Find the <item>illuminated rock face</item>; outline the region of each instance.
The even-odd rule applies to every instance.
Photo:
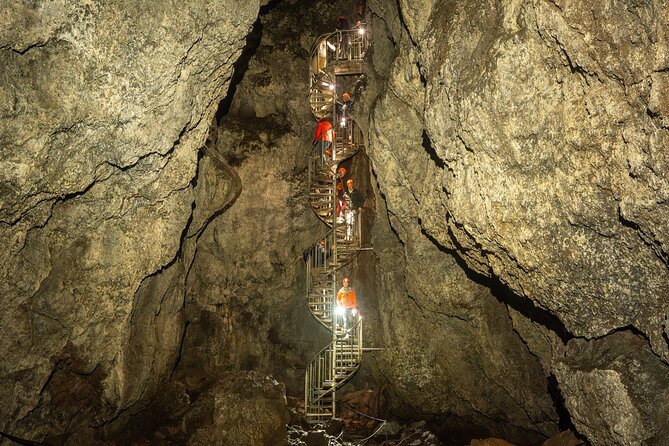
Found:
[[[564,358],[556,364],[554,371],[565,398],[565,404],[577,429],[589,439],[593,445],[666,444],[669,421],[666,416],[669,409],[669,367],[656,356],[642,337],[628,332],[619,332],[594,341],[575,340],[570,342]]]
[[[111,441],[128,427],[152,418],[157,432],[186,441],[201,445],[235,425],[239,440],[281,434],[286,416],[282,388],[260,376],[244,376],[239,369],[275,375],[292,396],[300,396],[303,367],[323,343],[305,305],[300,254],[322,230],[306,203],[306,158],[314,126],[306,104],[307,52],[318,34],[332,29],[339,11],[351,1],[316,3],[317,15],[299,0],[280,0],[262,20],[262,39],[219,128],[209,128],[258,11],[258,2],[195,2],[138,6],[125,1],[74,6],[64,0],[33,7],[0,6],[0,53],[0,211],[2,328],[0,374],[0,430],[30,439],[83,444]],[[595,445],[659,442],[667,428],[667,183],[667,10],[666,2],[583,7],[575,2],[369,1],[374,45],[368,60],[367,100],[356,101],[356,116],[369,134],[372,182],[361,184],[370,205],[377,203],[371,239],[375,251],[362,253],[351,271],[361,302],[368,345],[387,349],[368,356],[354,386],[385,386],[393,414],[441,420],[446,429],[487,433],[522,444],[535,444],[558,431],[560,399],[575,428]],[[245,411],[269,421],[263,433],[225,413]],[[128,442],[147,433],[130,431]],[[365,169],[365,161],[356,160],[352,169]]]
[[[398,2],[399,14],[383,2],[369,2],[384,19],[378,23],[377,41],[388,34],[393,41],[371,59],[380,74],[390,68],[388,79],[376,79],[378,95],[370,112],[370,159],[388,209],[393,230],[404,244],[407,266],[421,258],[418,246],[432,244],[461,258],[469,268],[502,292],[499,298],[510,306],[513,326],[540,361],[545,373],[555,375],[570,414],[580,420],[574,425],[595,444],[634,444],[655,438],[668,409],[660,404],[662,415],[638,427],[627,417],[624,437],[612,437],[618,415],[584,409],[587,398],[608,387],[613,394],[627,387],[629,394],[618,393],[609,401],[626,401],[643,420],[654,400],[638,396],[660,381],[635,382],[632,378],[615,378],[617,368],[602,361],[591,377],[569,378],[569,371],[585,367],[587,355],[574,355],[565,366],[561,359],[565,348],[574,349],[572,337],[599,338],[633,327],[643,336],[655,361],[640,361],[638,374],[660,375],[669,361],[667,322],[669,310],[668,250],[669,236],[669,177],[667,87],[669,39],[666,28],[669,12],[665,1],[592,5],[568,1],[542,2]],[[464,304],[452,297],[437,269],[420,269],[418,274],[411,273],[406,285],[439,302],[435,309],[449,315]],[[425,307],[423,297],[415,302]],[[654,389],[660,396],[666,389]]]
[[[197,151],[205,140],[213,114],[227,91],[233,68],[258,13],[259,1],[179,2],[63,2],[7,2],[0,6],[2,63],[0,67],[0,177],[1,303],[0,430],[34,440],[49,438],[87,426],[99,426],[131,407],[140,408],[170,372],[177,357],[185,325],[181,313],[184,296],[183,264],[190,262],[188,250],[180,250],[182,233],[188,232],[194,197],[192,181],[196,175]]]

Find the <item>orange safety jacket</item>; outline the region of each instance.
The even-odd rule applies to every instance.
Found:
[[[357,308],[357,303],[356,294],[352,287],[347,288],[343,287],[338,291],[337,298],[337,303],[341,305],[345,308],[350,309]]]
[[[314,141],[323,140],[329,142],[333,142],[334,136],[334,131],[331,123],[327,119],[323,119],[318,123],[314,137]]]

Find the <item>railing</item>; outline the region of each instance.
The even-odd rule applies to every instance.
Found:
[[[320,71],[310,76],[310,92],[309,99],[312,112],[317,119],[321,119],[330,115],[335,106],[336,94],[336,84],[333,76],[323,71]]]
[[[350,337],[335,336],[332,342],[316,354],[309,363],[305,376],[305,415],[311,422],[321,422],[334,417],[336,410],[336,390],[348,381],[359,370],[362,353],[362,320],[359,316]]]
[[[344,331],[341,316],[336,315],[337,272],[353,260],[361,248],[361,216],[359,211],[342,213],[337,203],[344,200],[345,188],[343,183],[337,191],[338,181],[343,180],[336,175],[340,163],[354,155],[364,147],[363,134],[344,106],[337,102],[337,76],[345,76],[362,73],[362,63],[369,43],[366,28],[362,25],[356,29],[334,32],[320,37],[312,49],[310,64],[310,104],[313,114],[319,121],[322,134],[317,134],[309,164],[309,176],[308,181],[310,205],[318,217],[331,229],[306,251],[307,281],[306,285],[309,309],[315,318],[332,333],[332,341],[315,355],[307,367],[305,375],[305,416],[309,422],[321,422],[336,416],[336,390],[349,380],[358,370],[362,355],[362,323],[360,315],[355,315],[351,332]]]
[[[319,73],[329,71],[333,71],[334,75],[345,74],[357,74],[362,73],[362,63],[366,54],[369,44],[369,31],[365,23],[361,23],[354,28],[349,30],[339,30],[320,36],[312,48],[310,62],[310,82]]]

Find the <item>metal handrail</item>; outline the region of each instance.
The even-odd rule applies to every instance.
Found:
[[[309,99],[310,107],[316,119],[321,119],[328,116],[332,113],[336,99],[336,81],[329,72],[319,71],[310,76]]]
[[[305,406],[306,410],[329,396],[334,394],[337,388],[342,386],[351,379],[360,366],[360,360],[363,351],[362,332],[362,320],[359,316],[353,330],[354,334],[347,339],[338,336],[330,343],[313,356],[307,367],[305,378],[305,394],[307,398]],[[320,395],[315,393],[320,390]]]
[[[343,105],[337,103],[336,76],[362,73],[362,63],[369,44],[366,28],[363,23],[359,28],[328,33],[320,37],[312,47],[310,63],[310,106],[316,119],[327,119],[332,127],[332,141],[315,140],[309,166],[309,198],[312,209],[331,229],[307,250],[306,261],[307,268],[306,285],[309,307],[313,316],[332,332],[332,341],[312,358],[305,373],[305,413],[310,422],[319,422],[336,416],[336,390],[349,380],[359,370],[362,351],[362,319],[358,316],[350,333],[345,334],[340,328],[335,312],[337,271],[350,262],[361,248],[360,214],[350,214],[346,225],[337,219],[337,169],[340,162],[352,156],[364,147],[363,135],[358,125]]]
[[[369,29],[365,23],[361,23],[354,28],[347,30],[339,30],[321,35],[314,44],[310,52],[310,80],[314,74],[330,69],[334,64],[341,63],[361,63],[364,59],[366,53],[369,46]]]
[[[356,227],[353,239],[347,239],[346,228],[342,230],[332,229],[309,248],[306,257],[306,289],[309,308],[312,314],[324,327],[331,329],[331,315],[334,307],[336,286],[336,272],[354,260],[360,246],[358,223]]]

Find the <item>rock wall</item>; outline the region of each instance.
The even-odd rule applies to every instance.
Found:
[[[587,354],[562,354],[583,348],[585,342],[595,352],[613,332],[633,329],[650,348],[656,359],[640,361],[637,374],[659,375],[669,361],[666,323],[669,304],[667,245],[668,145],[666,72],[668,67],[667,1],[605,3],[593,5],[570,1],[515,1],[507,2],[397,2],[396,8],[385,2],[368,2],[377,17],[378,37],[390,36],[371,58],[378,78],[370,104],[370,158],[394,229],[403,242],[407,269],[424,253],[420,246],[433,245],[460,258],[478,281],[509,292],[498,296],[509,308],[515,330],[539,360],[546,376],[554,375],[576,427],[594,444],[637,444],[656,438],[661,422],[636,423],[613,409],[584,410],[582,405],[616,381],[614,401],[624,401],[639,414],[648,413],[654,400],[638,396],[651,387],[662,396],[659,384],[614,378],[619,372],[612,359],[599,361],[587,388],[576,384],[568,371],[586,367]],[[442,270],[420,268],[407,282],[407,292],[423,283],[425,296],[446,295]],[[619,425],[634,425],[621,437],[610,436]],[[438,305],[463,305],[463,301],[450,302],[442,297]],[[635,356],[638,348],[628,345],[625,354]],[[473,301],[482,305],[481,292]],[[504,333],[499,325],[491,332]]]
[[[225,212],[215,217],[199,236],[187,282],[186,312],[189,323],[176,376],[196,386],[199,380],[206,381],[226,370],[255,370],[270,374],[285,384],[289,396],[303,398],[304,370],[311,356],[327,343],[327,333],[310,314],[305,299],[305,282],[302,253],[324,233],[326,228],[316,217],[308,204],[307,169],[316,122],[308,108],[308,55],[312,44],[319,34],[330,29],[335,21],[335,5],[329,5],[321,16],[308,7],[298,7],[297,1],[282,1],[261,16],[257,31],[257,47],[253,50],[245,72],[226,113],[214,130],[205,160],[210,155],[217,158],[228,174],[236,178],[236,195]],[[206,172],[200,172],[204,181],[212,176]]]
[[[250,444],[278,434],[286,418],[282,386],[238,371],[253,370],[278,377],[291,395],[300,396],[304,365],[323,343],[304,303],[301,253],[324,229],[306,205],[306,157],[315,124],[307,109],[307,53],[319,33],[330,31],[351,2],[272,2],[246,40],[261,5],[229,0],[151,4],[86,2],[78,5],[58,1],[0,5],[0,148],[0,238],[6,246],[1,255],[0,430],[16,437],[58,444],[102,444],[139,438],[147,432],[123,436],[126,426],[153,417],[151,441],[168,439],[201,444],[228,431]],[[573,426],[594,445],[661,444],[666,439],[668,346],[667,215],[668,70],[667,1],[585,4],[563,0],[515,0],[507,2],[369,1],[374,46],[368,58],[367,99],[356,102],[356,116],[369,136],[368,152],[373,183],[359,181],[377,213],[370,238],[375,251],[362,253],[353,269],[370,344],[387,350],[365,357],[363,384],[386,386],[390,415],[425,418],[441,423],[451,437],[458,430],[503,437],[520,444],[535,444],[565,425],[558,415],[563,405]],[[268,430],[241,429],[243,421],[225,414],[245,410],[265,416]],[[263,382],[273,398],[267,401],[234,388]],[[220,110],[234,71],[246,74]],[[367,163],[363,156],[351,164],[359,175]],[[217,108],[220,127],[210,129]]]
[[[60,442],[82,426],[101,426],[131,407],[138,410],[170,372],[178,355],[183,331],[184,271],[190,261],[181,246],[182,235],[188,233],[194,199],[193,181],[197,173],[197,153],[207,135],[211,119],[227,91],[233,68],[259,10],[259,2],[216,1],[143,3],[131,2],[59,2],[13,2],[0,5],[0,53],[0,117],[0,237],[2,241],[0,293],[2,304],[0,347],[3,358],[0,368],[0,430],[29,440]]]

